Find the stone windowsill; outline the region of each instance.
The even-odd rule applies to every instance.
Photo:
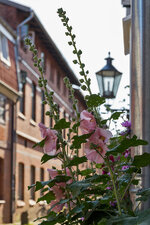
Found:
[[[37,127],[37,124],[34,120],[30,119],[30,124],[35,127],[36,125]]]
[[[18,117],[22,119],[22,120],[26,120],[26,119],[25,115],[20,112],[18,113]]]
[[[4,200],[0,200],[0,204],[5,204],[7,202]]]
[[[40,201],[39,204],[40,206],[47,205],[47,203],[44,199],[44,201]]]
[[[17,207],[20,208],[24,207],[25,206],[25,202],[22,200],[17,200]]]
[[[36,205],[36,201],[32,199],[30,199],[29,202],[29,206],[34,207],[32,206]]]

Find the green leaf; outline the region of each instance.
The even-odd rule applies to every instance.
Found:
[[[66,182],[72,178],[69,176],[63,175],[60,175],[56,176],[53,180],[56,182],[54,183]]]
[[[68,122],[65,122],[67,121],[63,118],[61,119],[55,124],[54,129],[57,130],[68,128],[70,128],[70,124],[72,123]]]
[[[123,112],[115,112],[112,114],[110,119],[117,120]]]
[[[67,165],[67,167],[76,166],[82,163],[87,162],[87,158],[85,156],[79,157],[75,156]]]
[[[82,176],[86,176],[90,174],[95,170],[91,169],[88,168],[88,169],[83,170],[78,173],[82,175]]]
[[[93,134],[91,133],[87,134],[85,134],[80,136],[76,135],[72,138],[73,140],[72,145],[69,147],[72,149],[80,149],[81,148],[81,144],[84,143],[86,143],[88,138]]]
[[[96,94],[91,94],[93,95],[90,95],[87,102],[87,106],[90,107],[97,107],[101,105],[105,102],[105,98],[101,97],[100,96]]]
[[[102,218],[98,223],[98,225],[107,225],[107,219],[106,218]]]
[[[137,137],[135,134],[133,137],[129,139],[130,138],[124,138],[126,139],[122,140],[120,144],[112,149],[108,150],[106,154],[107,155],[111,155],[109,154],[116,155],[119,153],[122,153],[127,149],[131,147],[133,147],[141,145],[146,145],[149,143],[146,141],[141,139],[137,139]]]
[[[33,145],[32,148],[34,148],[38,146],[43,148],[45,143],[46,138],[41,141]]]
[[[41,159],[41,164],[43,164],[50,160],[51,159],[56,158],[58,155],[59,154],[51,156],[46,154],[44,154]]]
[[[133,165],[137,167],[144,167],[150,165],[150,153],[145,152],[143,155],[136,155],[134,158],[132,165]]]
[[[145,188],[147,189],[143,189],[137,192],[136,195],[139,196],[141,196],[137,198],[136,201],[147,201],[150,197],[150,188]]]
[[[37,203],[41,201],[44,201],[44,199],[47,203],[48,204],[53,200],[55,200],[55,196],[53,192],[51,191],[48,192],[48,193],[43,196],[39,198],[38,197]]]
[[[42,182],[37,181],[36,184],[32,184],[31,186],[28,186],[28,190],[29,190],[34,187],[35,187],[35,191],[37,191],[41,189],[45,186],[49,184],[51,181],[51,180],[47,181],[40,181]]]

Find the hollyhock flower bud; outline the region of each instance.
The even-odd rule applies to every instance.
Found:
[[[115,162],[114,156],[112,155],[110,155],[109,157],[109,161],[110,160],[113,162]]]
[[[81,119],[80,126],[81,130],[83,134],[85,134],[90,133],[96,129],[96,121],[93,115],[87,111],[85,110],[83,110],[80,115],[80,121]]]
[[[56,155],[56,150],[57,138],[56,133],[57,135],[57,131],[49,129],[50,128],[46,128],[44,124],[40,123],[39,125],[41,133],[42,138],[46,138],[45,141],[44,147],[43,150],[44,148],[44,153],[50,155]]]

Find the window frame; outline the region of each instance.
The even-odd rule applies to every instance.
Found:
[[[0,57],[1,61],[5,63],[7,66],[11,66],[9,54],[8,40],[6,36],[1,32],[0,33]],[[4,56],[4,55],[2,47],[2,38],[5,38],[5,42],[6,46],[5,45],[6,50],[5,48],[7,55],[7,60]]]

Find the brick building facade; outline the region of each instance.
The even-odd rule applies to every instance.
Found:
[[[49,162],[43,165],[40,164],[40,160],[43,154],[41,150],[32,148],[33,144],[41,140],[38,123],[42,122],[48,127],[53,126],[54,121],[44,114],[48,110],[47,105],[42,105],[43,92],[38,86],[39,71],[33,65],[32,53],[29,52],[24,44],[23,39],[25,35],[29,35],[32,39],[38,49],[38,54],[42,59],[42,63],[45,71],[45,75],[48,81],[48,89],[54,91],[54,101],[59,105],[60,113],[60,118],[64,117],[69,121],[73,115],[72,110],[72,105],[69,99],[69,93],[63,82],[63,77],[68,76],[73,84],[80,85],[76,77],[42,25],[35,13],[31,9],[7,0],[0,0],[0,14],[13,40],[8,39],[9,57],[10,64],[3,62],[0,57],[0,97],[4,95],[8,98],[7,104],[4,103],[6,110],[4,121],[0,121],[0,208],[0,223],[5,223],[19,221],[25,216],[30,220],[42,215],[43,212],[46,211],[46,207],[43,203],[35,204],[38,197],[40,197],[40,193],[27,190],[27,186],[38,180],[47,180],[49,176],[46,168],[52,168]],[[83,110],[85,106],[84,98],[80,92],[76,91],[76,96],[79,100],[79,111]],[[1,83],[5,83],[11,89],[8,93],[4,93],[2,87]],[[0,106],[2,111],[4,108]],[[61,166],[57,163],[57,167]]]

